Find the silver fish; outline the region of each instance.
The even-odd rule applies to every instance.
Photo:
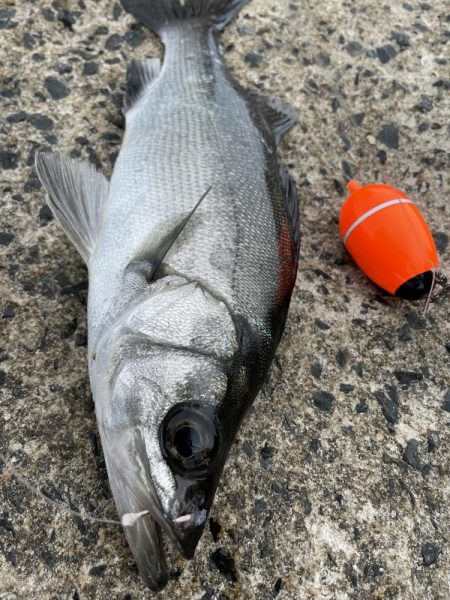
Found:
[[[37,155],[36,168],[53,211],[89,268],[88,351],[90,379],[110,485],[127,538],[145,584],[157,591],[167,584],[168,576],[162,533],[169,538],[184,557],[191,558],[202,534],[226,457],[243,416],[260,389],[282,335],[296,275],[299,243],[298,208],[295,184],[278,162],[276,146],[295,121],[295,110],[281,102],[248,94],[232,80],[223,62],[216,35],[248,0],[122,0],[123,7],[162,38],[166,50],[163,64],[156,58],[130,64],[125,102],[126,132],[110,183],[99,172],[55,153]]]

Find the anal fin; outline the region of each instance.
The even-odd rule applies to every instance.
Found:
[[[94,247],[96,235],[99,227],[102,207],[108,195],[109,183],[103,175],[86,164],[72,160],[58,153],[36,153],[36,168],[38,176],[47,193],[47,202],[69,238],[75,246],[84,260],[87,264]]]
[[[125,95],[123,108],[125,113],[133,106],[136,101],[140,98],[145,87],[158,77],[161,70],[161,61],[157,58],[149,58],[151,59],[138,60],[134,60],[127,66],[126,83],[126,95]]]

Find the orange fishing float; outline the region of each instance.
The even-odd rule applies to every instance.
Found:
[[[350,194],[342,207],[339,221],[340,235],[348,251],[361,270],[376,284],[393,295],[412,300],[417,299],[432,290],[439,261],[435,244],[428,226],[419,210],[403,192],[390,186],[382,184],[373,184],[362,186],[356,181],[350,181],[347,186]]]

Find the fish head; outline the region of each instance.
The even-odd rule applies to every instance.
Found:
[[[192,558],[203,531],[221,473],[232,439],[224,425],[222,406],[227,394],[228,381],[223,369],[213,361],[205,357],[187,356],[175,351],[157,349],[152,355],[125,365],[116,377],[110,411],[104,413],[101,426],[102,441],[112,490],[120,517],[132,514],[146,513],[129,527],[125,527],[126,536],[142,576],[150,587],[157,589],[163,586],[167,573],[162,533],[166,534],[184,558]]]
[[[127,322],[126,333],[105,362],[103,373],[96,383],[96,409],[110,484],[120,517],[145,513],[124,531],[144,581],[153,589],[161,589],[167,580],[164,542],[168,537],[184,558],[192,558],[204,528],[222,470],[237,429],[236,417],[229,405],[230,382],[229,363],[220,352],[206,351],[191,343],[189,347],[174,342],[155,342],[156,328],[153,321],[152,339],[134,323]],[[225,333],[220,340],[223,347],[227,345]],[[195,333],[202,334],[199,322]]]

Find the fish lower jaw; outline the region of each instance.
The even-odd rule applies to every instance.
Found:
[[[197,509],[190,513],[184,514],[172,519],[172,522],[178,525],[192,526],[193,525],[197,526],[202,525],[205,521],[207,516],[207,512],[205,509],[199,510]]]
[[[180,556],[187,561],[193,558],[198,543],[203,532],[204,524],[207,518],[207,511],[203,509],[193,513],[181,514],[172,518],[164,517],[165,523],[161,524],[161,515],[156,519],[150,510],[121,514],[121,520],[129,545],[137,564],[140,575],[148,587],[154,591],[160,591],[167,585],[169,578],[170,565],[178,561]]]

